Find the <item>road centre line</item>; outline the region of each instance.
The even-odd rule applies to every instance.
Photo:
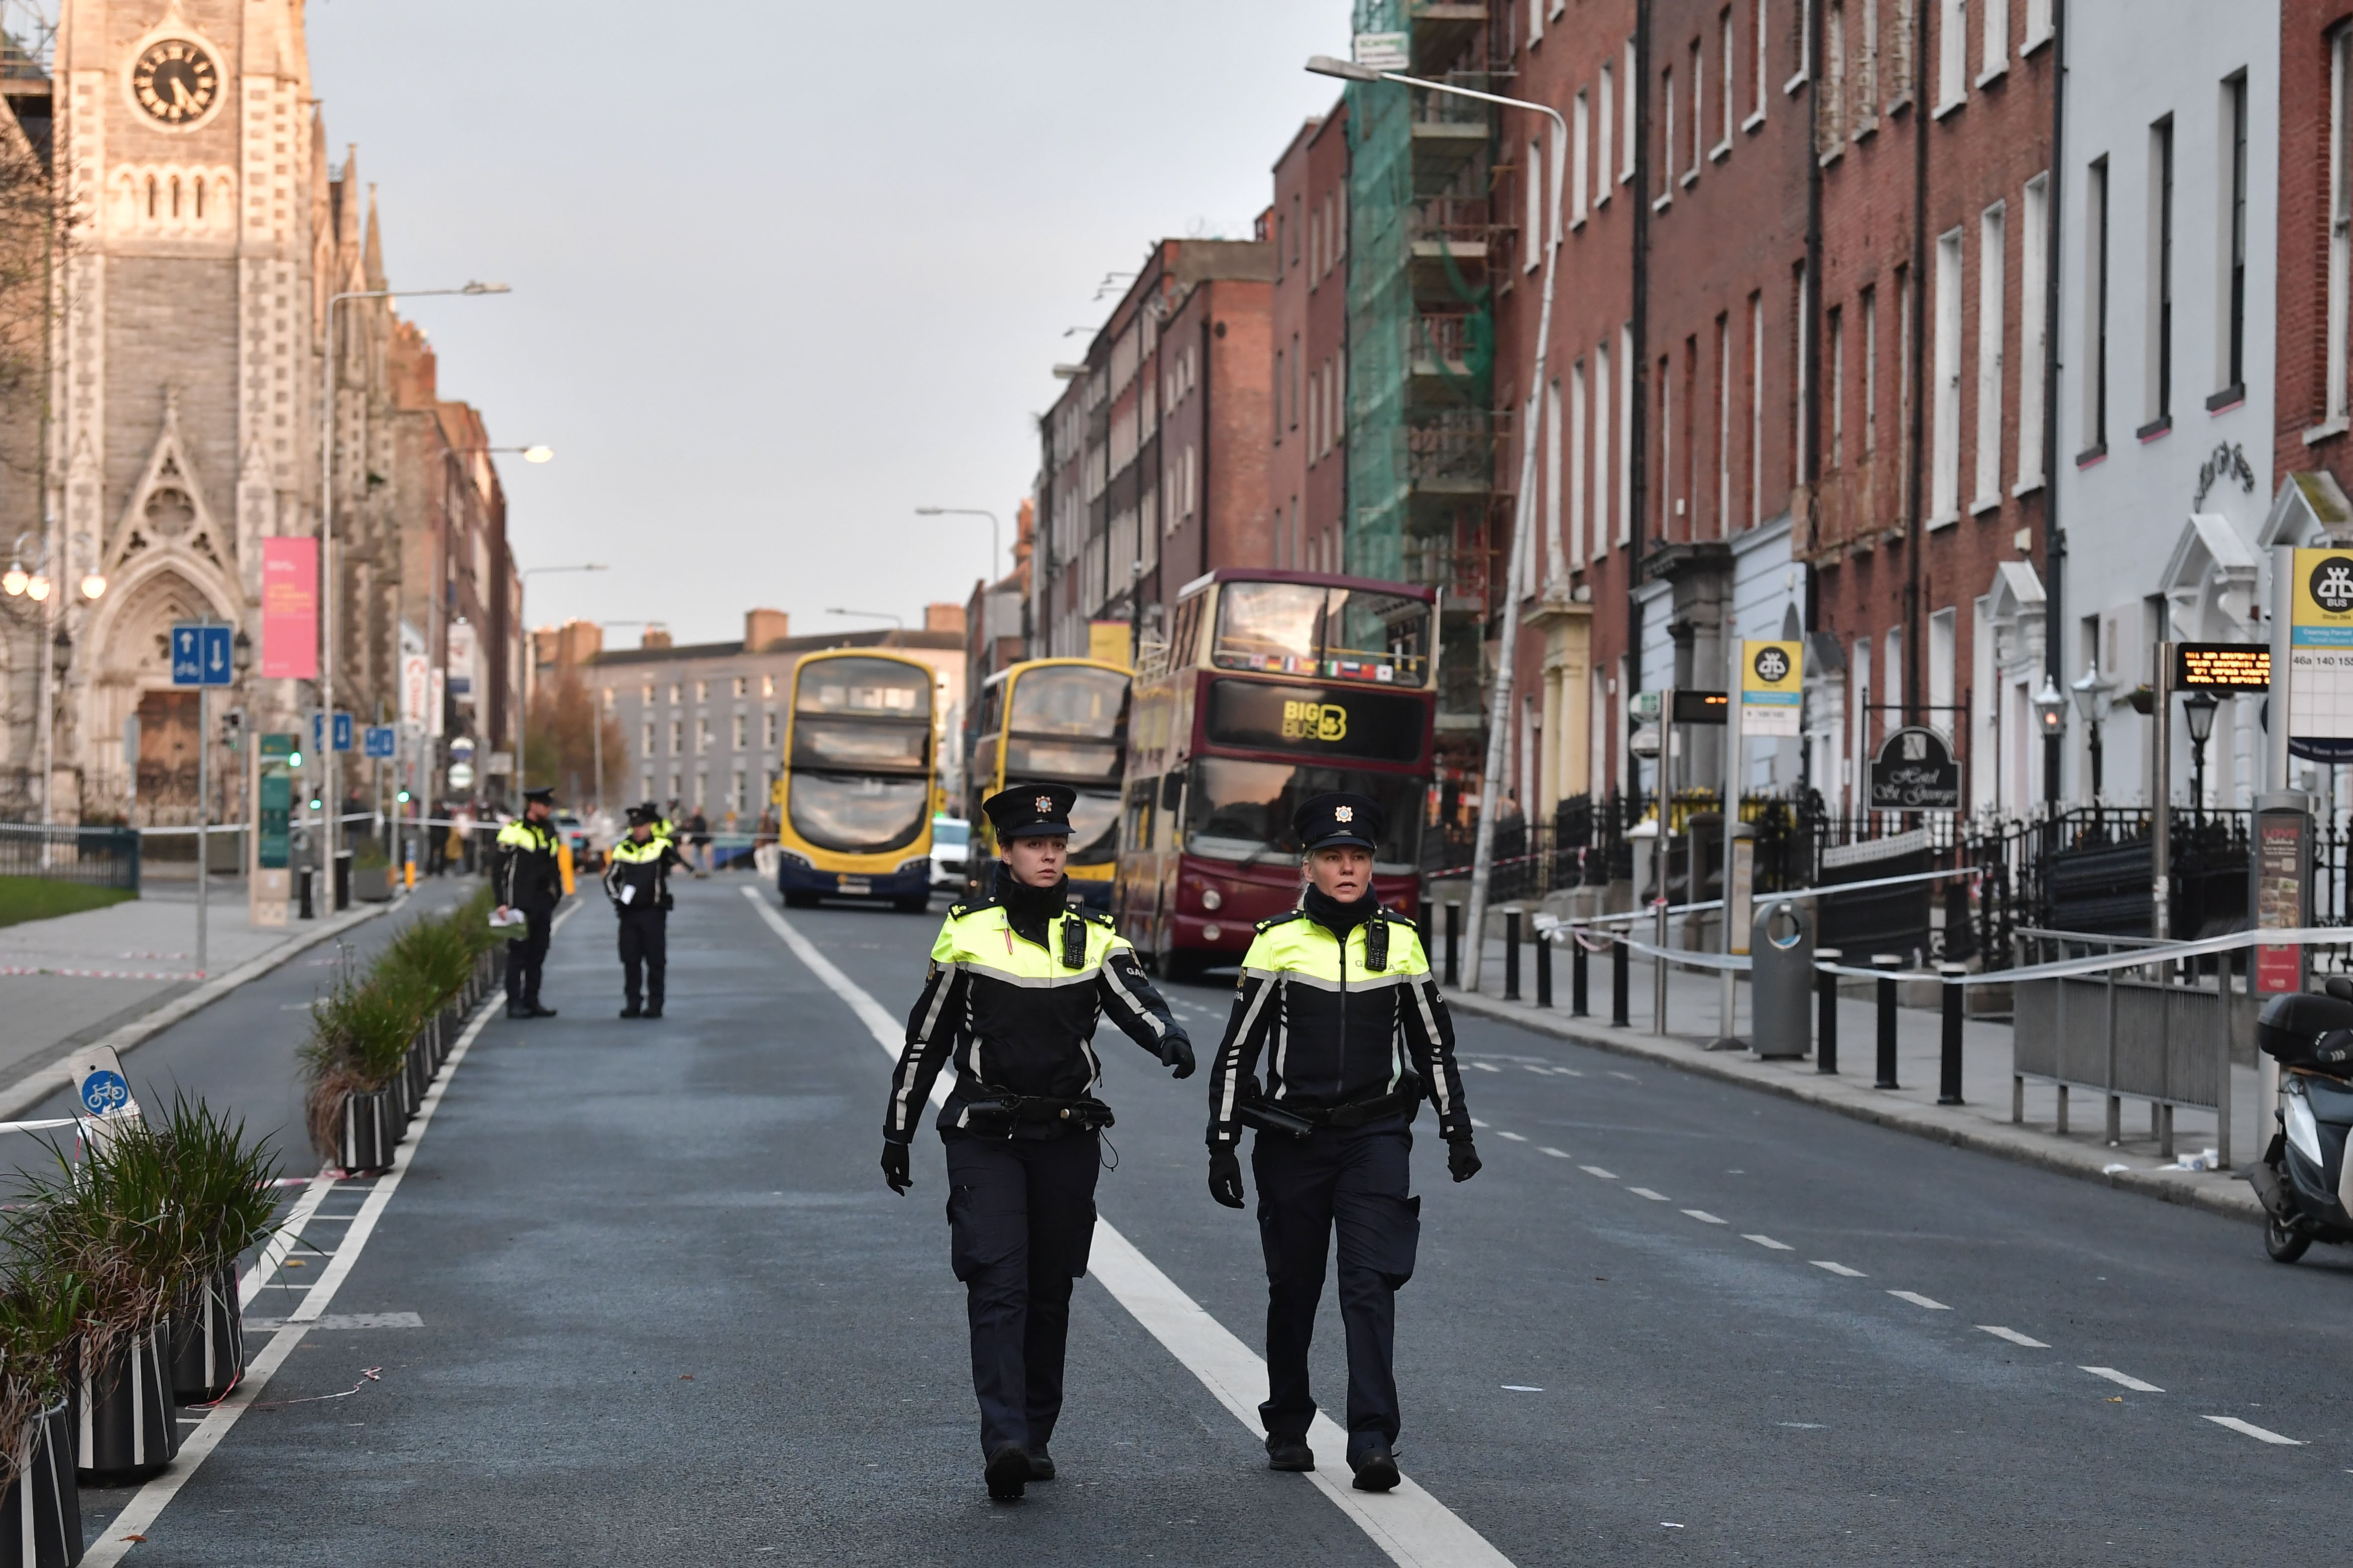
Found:
[[[1564,1159],[1571,1158],[1565,1151],[1550,1146],[1539,1146],[1539,1152],[1548,1156]]]
[[[2164,1393],[2162,1388],[2132,1376],[2111,1367],[2093,1365],[2082,1365],[2080,1370],[2108,1380],[2131,1391],[2144,1393]]]
[[[410,1164],[459,1066],[495,1010],[503,1005],[503,995],[495,994],[484,1000],[471,1022],[464,1028],[420,1103],[406,1138],[396,1146],[392,1169],[375,1183],[354,1222],[319,1279],[248,1366],[237,1386],[184,1438],[176,1463],[143,1485],[82,1558],[85,1568],[113,1568],[145,1534],[157,1518],[255,1402],[329,1304],[354,1264]],[[240,1283],[241,1303],[264,1284],[259,1263]],[[322,1198],[334,1183],[322,1174],[303,1194]],[[581,904],[561,912],[551,927],[552,936]]]
[[[1613,1173],[1594,1165],[1580,1165],[1580,1169],[1599,1179],[1614,1181],[1618,1179]]]
[[[1811,1265],[1844,1278],[1867,1278],[1863,1271],[1854,1269],[1840,1263],[1829,1260],[1811,1260]]]
[[[1888,1289],[1887,1294],[1927,1310],[1951,1310],[1948,1306],[1919,1293],[1908,1290]]]
[[[2210,1415],[2202,1416],[2207,1420],[2269,1444],[2280,1446],[2309,1446],[2306,1441],[2288,1437],[2233,1416]]]
[[[1720,1226],[1726,1225],[1726,1221],[1705,1211],[1694,1208],[1687,1208],[1681,1211],[1687,1215],[1706,1224]]]
[[[1089,1265],[1094,1278],[1253,1435],[1261,1431],[1257,1401],[1268,1380],[1264,1362],[1176,1285],[1110,1223],[1099,1216]],[[1318,1414],[1308,1436],[1319,1467],[1305,1478],[1402,1568],[1511,1568],[1508,1558],[1408,1477],[1389,1494],[1356,1493],[1345,1479],[1346,1436],[1326,1415]],[[766,901],[756,885],[740,890],[788,949],[861,1020],[885,1054],[895,1063],[903,1047],[904,1028]],[[933,1100],[943,1100],[945,1089],[935,1082]]]
[[[1521,1142],[1529,1142],[1525,1135],[1507,1131],[1501,1131],[1498,1135],[1505,1140]]]
[[[1976,1326],[1982,1331],[2022,1347],[2042,1349],[2052,1348],[2046,1343],[2013,1330],[2003,1326],[1979,1324]]]
[[[1788,1244],[1782,1243],[1767,1236],[1760,1234],[1744,1234],[1743,1238],[1749,1240],[1769,1250],[1794,1250]]]
[[[1672,1202],[1666,1195],[1646,1187],[1637,1187],[1627,1188],[1630,1193],[1651,1201]]]

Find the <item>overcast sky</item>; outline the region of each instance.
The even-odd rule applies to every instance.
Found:
[[[335,160],[356,142],[363,181],[376,184],[391,282],[421,289],[489,279],[512,284],[508,298],[405,302],[438,347],[442,395],[479,405],[498,444],[551,444],[552,464],[502,459],[513,548],[522,567],[607,562],[610,572],[532,578],[528,618],[665,621],[681,642],[737,637],[748,606],[786,608],[797,634],[883,624],[828,616],[829,606],[894,613],[917,625],[926,601],[964,601],[990,562],[987,520],[914,518],[920,503],[991,508],[1011,523],[1038,465],[1033,421],[1059,392],[1050,366],[1076,356],[1117,296],[1096,289],[1162,236],[1244,235],[1271,194],[1271,164],[1303,119],[1327,109],[1339,85],[1300,69],[1309,53],[1347,51],[1347,0],[1024,0],[987,7],[930,0],[882,5],[799,0],[311,0],[311,68]]]

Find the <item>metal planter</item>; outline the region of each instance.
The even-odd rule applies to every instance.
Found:
[[[25,1426],[17,1441],[17,1477],[0,1495],[0,1568],[71,1568],[81,1562],[85,1551],[78,1489],[69,1458],[74,1443],[69,1401],[62,1400]]]
[[[161,1320],[132,1339],[100,1368],[84,1368],[77,1387],[76,1472],[84,1479],[126,1479],[152,1474],[175,1457],[181,1446],[175,1405],[171,1390],[169,1320]]]
[[[174,1400],[184,1405],[214,1404],[226,1396],[240,1376],[247,1360],[237,1273],[233,1263],[224,1266],[201,1282],[194,1297],[172,1321],[172,1384]]]
[[[392,1163],[394,1147],[405,1125],[397,1119],[396,1092],[387,1089],[370,1092],[351,1092],[344,1096],[338,1148],[339,1163],[347,1171],[382,1170]]]

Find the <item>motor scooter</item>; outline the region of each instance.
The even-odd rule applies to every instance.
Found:
[[[2283,994],[2267,1002],[2257,1018],[2257,1047],[2280,1064],[2280,1084],[2274,1118],[2278,1127],[2261,1161],[2245,1173],[2265,1213],[2264,1247],[2274,1261],[2295,1263],[2315,1241],[2353,1245],[2353,1166],[2347,1162],[2348,1134],[2353,1134],[2353,979],[2331,975],[2319,992]]]

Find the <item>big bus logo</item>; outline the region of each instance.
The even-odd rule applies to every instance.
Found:
[[[1284,740],[1303,740],[1334,742],[1344,739],[1346,733],[1347,717],[1345,706],[1337,703],[1292,700],[1285,700],[1281,734]]]

